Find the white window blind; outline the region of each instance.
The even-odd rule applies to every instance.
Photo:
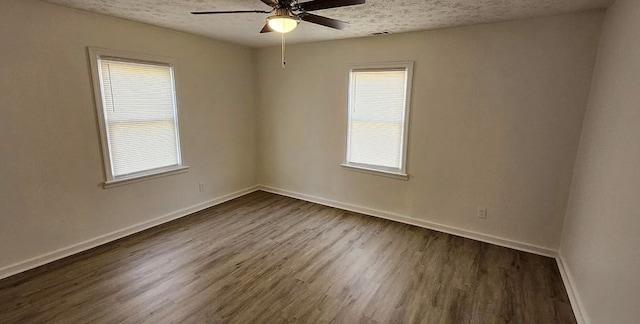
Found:
[[[347,164],[358,165],[380,170],[404,173],[406,121],[407,115],[407,103],[408,67],[394,67],[392,68],[364,69],[352,69],[350,77],[350,92],[347,153]]]
[[[108,181],[143,173],[181,165],[176,104],[175,100],[173,70],[171,66],[167,64],[129,61],[124,59],[98,57],[97,62],[101,87],[104,128],[107,143],[111,176]]]

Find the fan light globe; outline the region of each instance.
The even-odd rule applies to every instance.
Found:
[[[294,30],[297,26],[300,21],[288,15],[276,15],[267,18],[267,22],[270,28],[275,31],[281,33],[287,33]]]

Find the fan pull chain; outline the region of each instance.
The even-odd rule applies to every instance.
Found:
[[[285,56],[285,35],[283,32],[281,35],[281,56],[281,65],[282,69],[284,70],[286,65]]]

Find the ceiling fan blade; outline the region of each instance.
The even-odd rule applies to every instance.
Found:
[[[268,24],[269,23],[265,23],[265,24],[261,31],[260,32],[260,33],[264,33],[273,32],[273,31]]]
[[[298,4],[300,8],[306,11],[310,11],[326,9],[353,5],[364,4],[367,0],[317,0],[313,1],[310,1]]]
[[[304,14],[306,15],[301,15],[300,18],[305,21],[313,23],[332,28],[337,29],[342,29],[346,27],[348,23],[342,21],[329,18],[312,14]]]
[[[277,0],[260,0],[264,3],[272,7],[276,7],[278,4]]]
[[[256,10],[240,10],[238,11],[207,11],[191,12],[191,14],[197,15],[216,14],[224,14],[243,13],[270,13],[270,11]]]

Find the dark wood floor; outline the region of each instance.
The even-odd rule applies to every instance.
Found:
[[[263,192],[256,192],[246,196],[91,250],[0,281],[0,323],[284,323],[291,322],[314,323],[576,323],[556,265],[552,259],[415,227]]]

